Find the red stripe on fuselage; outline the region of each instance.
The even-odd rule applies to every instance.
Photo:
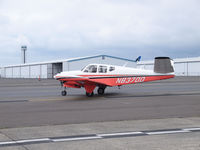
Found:
[[[126,77],[126,76],[118,78],[108,78],[90,79],[90,81],[96,82],[104,84],[111,86],[117,86],[121,85],[132,84],[146,82],[158,80],[160,80],[172,78],[175,76],[173,75],[164,75],[160,76],[140,76]]]
[[[80,78],[79,77],[75,78],[74,77],[70,78],[70,77],[65,78],[63,75],[63,77],[59,77],[58,80],[65,81],[83,81],[85,80],[98,83],[98,84],[102,84],[110,86],[117,86],[121,85],[132,84],[146,82],[158,80],[160,80],[172,78],[175,76],[173,75],[140,75],[80,75]],[[82,77],[89,77],[87,78],[81,78]]]

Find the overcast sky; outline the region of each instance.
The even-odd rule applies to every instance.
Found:
[[[141,54],[143,60],[153,59],[156,56],[169,56],[173,58],[190,57],[200,56],[200,0],[0,0],[0,66],[11,64],[17,64],[21,63],[21,54],[20,45],[27,45],[28,49],[28,62],[42,61],[101,54],[105,54],[127,58],[134,59]]]

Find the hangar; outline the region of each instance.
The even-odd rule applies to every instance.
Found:
[[[132,67],[136,67],[136,65],[135,60],[132,60],[113,56],[105,55],[97,55],[93,56],[90,56],[75,58],[60,60],[44,62],[30,63],[16,65],[12,65],[3,67],[0,69],[2,78],[49,78],[53,78],[54,75],[60,72],[64,71],[79,70],[83,68],[85,66],[91,63],[99,63],[103,64],[122,65],[127,64],[127,66]]]
[[[178,76],[200,76],[200,57],[195,57],[191,58],[181,58],[173,59],[174,61],[175,74]],[[137,68],[148,69],[152,70],[154,66],[154,62],[153,60],[151,61],[142,61],[137,63]]]

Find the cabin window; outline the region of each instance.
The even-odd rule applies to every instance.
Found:
[[[107,73],[107,66],[99,66],[99,70],[98,68],[99,73]]]
[[[96,73],[97,71],[97,65],[91,65],[87,67],[86,68],[84,71],[85,72],[92,73]]]
[[[115,67],[111,66],[109,69],[109,71],[111,71],[115,70]]]

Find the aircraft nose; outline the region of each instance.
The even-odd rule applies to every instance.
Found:
[[[57,77],[57,75],[54,75],[54,79],[58,78]]]
[[[56,79],[60,76],[60,72],[59,74],[54,75],[55,80]]]

